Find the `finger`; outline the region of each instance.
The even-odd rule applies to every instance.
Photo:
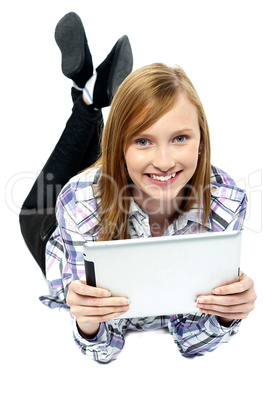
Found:
[[[78,294],[83,296],[102,297],[109,297],[111,296],[110,292],[106,289],[103,289],[98,287],[94,287],[87,285],[85,281],[82,281],[78,280],[73,282],[69,285],[69,291],[72,291]]]
[[[79,323],[84,324],[89,324],[99,322],[105,322],[118,317],[120,316],[125,312],[118,312],[110,314],[109,314],[102,316],[97,316],[83,317],[79,318]]]
[[[74,294],[76,295],[69,295],[67,301],[69,305],[74,305],[78,306],[91,307],[114,306],[122,306],[129,305],[129,301],[127,298],[123,297],[115,297],[103,298],[87,296],[82,296],[78,295]]]
[[[196,303],[197,307],[199,307],[199,305],[218,305],[227,306],[238,305],[249,302],[247,292],[243,292],[245,293],[240,293],[232,295],[218,296],[213,295],[199,296]]]
[[[123,306],[115,307],[113,306],[109,307],[105,306],[101,307],[92,307],[76,306],[72,306],[71,308],[71,312],[75,317],[79,317],[79,321],[81,317],[101,316],[105,316],[107,315],[121,313],[121,314],[129,310],[129,306]]]
[[[232,283],[228,285],[221,286],[214,289],[212,293],[218,295],[226,295],[240,293],[244,292],[250,288],[253,284],[253,282],[246,274],[242,274],[239,281],[237,282]]]
[[[205,312],[208,311],[213,313],[211,314],[220,313],[230,314],[235,313],[247,313],[251,312],[254,308],[254,304],[252,303],[243,303],[245,304],[227,306],[219,305],[203,305],[199,304],[198,307],[201,311]]]
[[[125,297],[118,297],[100,298],[93,298],[89,297],[88,300],[87,305],[94,306],[125,306],[129,305],[129,300]]]
[[[226,313],[215,310],[204,309],[200,309],[201,313],[213,315],[233,320],[236,319],[246,319],[249,313],[245,312],[231,313]]]

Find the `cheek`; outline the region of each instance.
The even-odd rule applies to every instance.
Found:
[[[128,172],[131,171],[135,172],[140,171],[145,163],[146,159],[142,153],[138,152],[137,153],[135,149],[131,149],[131,147],[129,147],[124,156],[125,161]]]
[[[180,155],[180,160],[184,165],[184,166],[189,168],[193,168],[197,166],[199,154],[198,153],[198,147],[196,146],[192,146],[192,147],[185,149],[183,153],[181,154]]]
[[[136,169],[136,161],[135,154],[131,148],[127,148],[129,149],[126,151],[124,156],[126,167],[130,176]]]

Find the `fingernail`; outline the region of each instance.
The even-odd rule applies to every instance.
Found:
[[[220,294],[220,290],[218,289],[214,289],[213,292],[215,294]]]
[[[107,291],[103,293],[103,296],[106,297],[110,297],[111,295],[111,293]]]
[[[197,299],[197,303],[205,303],[205,301],[206,301],[204,297],[198,297]]]
[[[129,300],[127,299],[123,299],[122,302],[123,305],[128,305],[129,304]]]

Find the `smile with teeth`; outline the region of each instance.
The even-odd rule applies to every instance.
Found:
[[[156,180],[163,182],[167,181],[171,179],[176,176],[177,172],[174,173],[169,175],[163,176],[159,176],[152,174],[148,174],[148,175],[151,179]]]

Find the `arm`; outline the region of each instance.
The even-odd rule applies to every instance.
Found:
[[[242,274],[239,281],[229,285],[219,287],[213,290],[213,295],[205,296],[199,296],[197,300],[197,306],[203,313],[216,315],[220,323],[225,326],[231,325],[232,321],[236,319],[243,319],[247,317],[250,312],[254,309],[254,304],[256,297],[253,280],[245,274]],[[242,230],[246,213],[247,203],[247,196],[243,193],[239,193],[242,198],[236,210],[233,209],[233,215],[228,225],[225,230],[227,231],[236,230]]]
[[[197,305],[201,311],[197,314],[177,315],[172,316],[170,320],[169,329],[173,336],[174,340],[183,356],[188,357],[194,357],[212,351],[220,345],[229,341],[238,331],[240,320],[246,318],[250,312],[254,309],[254,303],[256,299],[256,295],[254,291],[253,281],[244,274],[241,275],[241,281],[214,289],[214,294],[202,296],[198,297]],[[199,299],[204,299],[201,303]]]
[[[111,297],[110,293],[104,289],[87,286],[84,281],[75,281],[70,284],[67,301],[70,306],[73,317],[73,327],[75,342],[84,354],[88,355],[94,359],[103,362],[107,362],[114,358],[122,349],[124,345],[124,333],[126,329],[125,320],[113,320],[129,309],[129,304],[128,299],[120,297]]]
[[[254,308],[254,304],[257,298],[255,293],[253,280],[246,275],[242,273],[239,281],[231,284],[219,287],[213,290],[213,294],[211,295],[199,296],[197,300],[197,307],[204,313],[218,316],[219,322],[226,326],[230,325],[233,320],[246,318]]]
[[[97,333],[94,338],[87,339],[81,335],[77,325],[77,321],[74,316],[73,321],[73,333],[75,342],[83,354],[88,356],[93,359],[102,363],[107,363],[112,360],[116,359],[117,355],[120,353],[123,348],[125,343],[124,336],[125,330],[126,332],[125,320],[109,320],[108,322],[104,322],[100,323],[99,329]]]
[[[204,355],[206,352],[210,352],[212,351],[222,344],[228,342],[234,334],[235,335],[238,331],[239,323],[236,323],[228,329],[220,325],[216,316],[199,313],[195,314],[177,315],[173,315],[170,320],[169,326],[169,330],[173,337],[175,343],[176,343],[179,350],[184,357],[192,358],[198,356]]]
[[[177,315],[171,317],[169,328],[180,351],[186,357],[192,357],[203,354],[208,351],[212,351],[221,344],[229,341],[233,335],[237,333],[241,319],[245,319],[253,309],[256,298],[253,281],[247,275],[242,274],[239,282],[219,287],[214,290],[212,295],[199,296],[197,300],[197,306],[200,310],[199,314]],[[234,214],[229,225],[226,230],[240,230],[243,224],[246,208],[246,198],[245,196]]]
[[[88,286],[83,280],[85,275],[84,267],[83,248],[85,241],[93,240],[89,236],[80,232],[76,216],[76,205],[70,190],[68,190],[66,196],[62,195],[57,204],[57,215],[62,242],[63,249],[62,262],[62,281],[67,305],[70,309],[73,320],[73,333],[75,341],[81,351],[94,359],[102,362],[106,362],[115,358],[116,354],[121,350],[124,344],[123,331],[124,320],[120,320],[120,327],[113,319],[121,315],[128,303],[124,304],[125,298],[115,298],[105,295],[105,290]]]

